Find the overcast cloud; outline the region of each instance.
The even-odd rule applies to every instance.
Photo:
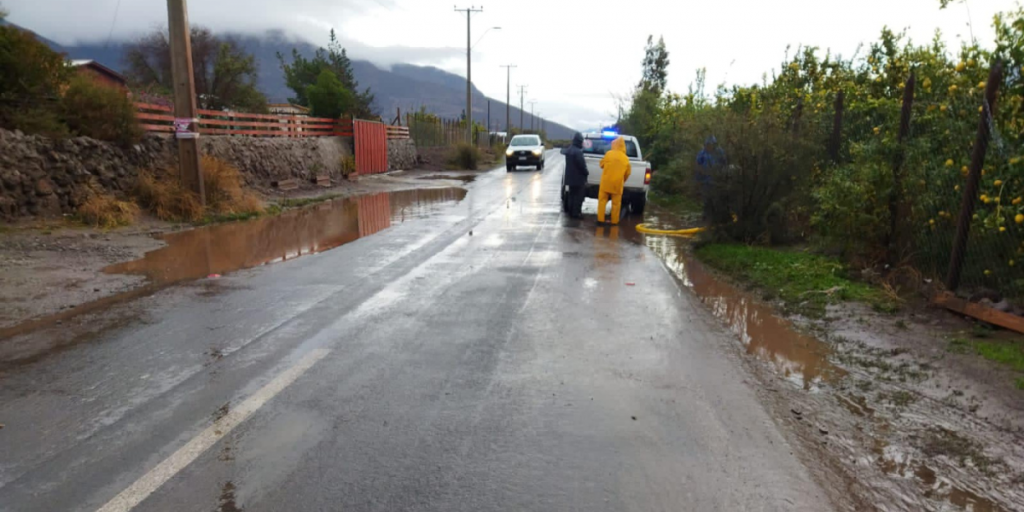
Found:
[[[684,91],[700,66],[708,69],[708,85],[757,82],[781,62],[787,46],[806,45],[831,48],[833,52],[851,56],[860,44],[875,40],[883,26],[904,29],[917,41],[929,40],[938,28],[953,48],[970,37],[969,16],[973,19],[973,35],[985,46],[992,42],[991,18],[996,12],[1010,10],[1017,4],[1012,0],[972,0],[940,12],[937,0],[723,0],[700,2],[643,0],[621,1],[492,0],[482,2],[485,12],[473,16],[473,42],[490,27],[501,26],[502,30],[488,33],[473,52],[474,83],[492,98],[505,98],[507,77],[499,65],[514,62],[513,85],[529,85],[527,99],[537,100],[536,109],[550,119],[581,129],[597,127],[613,117],[616,95],[625,95],[638,80],[646,35],[664,35],[671,56],[670,89]],[[194,0],[189,3],[190,21],[216,30],[255,33],[273,29],[322,45],[331,26],[337,29],[352,56],[385,65],[400,62],[434,65],[465,76],[466,17],[453,11],[453,4],[446,0]],[[127,38],[166,22],[166,3],[162,0],[119,0],[93,0],[0,0],[11,12],[10,20],[61,43]]]

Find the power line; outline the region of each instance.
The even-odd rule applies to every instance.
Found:
[[[112,35],[115,28],[120,6],[121,4],[121,0],[117,0],[117,1],[113,18],[108,35],[107,41],[104,48],[108,48],[112,41]]]

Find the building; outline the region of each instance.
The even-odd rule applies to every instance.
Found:
[[[117,72],[93,60],[72,60],[71,65],[79,75],[86,76],[99,83],[128,92],[127,82],[125,78]]]
[[[272,103],[268,105],[269,112],[273,114],[300,116],[309,116],[309,108],[288,103]]]

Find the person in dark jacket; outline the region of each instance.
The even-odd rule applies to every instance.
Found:
[[[562,151],[566,158],[565,177],[565,184],[568,188],[568,213],[571,218],[582,219],[582,206],[585,196],[585,188],[589,174],[583,152],[583,137],[581,133],[575,133],[571,145]]]

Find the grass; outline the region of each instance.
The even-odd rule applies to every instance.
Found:
[[[951,340],[947,350],[952,353],[965,354],[973,353],[991,361],[1005,365],[1017,371],[1024,371],[1024,344],[1015,341],[1005,342],[974,340],[962,338],[956,338]]]
[[[674,214],[685,217],[702,214],[703,210],[701,203],[697,200],[682,194],[665,194],[657,190],[652,189],[649,195],[649,199],[653,204]]]
[[[1015,384],[1016,388],[1020,390],[1024,390],[1024,377],[1023,377],[1016,379]]]
[[[696,249],[697,256],[709,265],[740,279],[745,280],[773,292],[790,306],[796,306],[810,314],[823,314],[827,304],[839,300],[849,300],[867,303],[878,311],[895,312],[896,305],[882,290],[869,284],[852,280],[847,277],[845,267],[834,259],[812,253],[732,244],[708,244]]]
[[[77,209],[77,215],[85,224],[104,229],[111,229],[131,225],[137,220],[141,209],[134,202],[117,200],[114,196],[107,194],[95,194],[90,197]],[[46,229],[42,232],[49,235],[52,231]]]
[[[324,195],[304,198],[286,199],[282,199],[276,203],[282,208],[300,208],[319,203],[330,201],[342,197],[342,194],[326,194]]]

